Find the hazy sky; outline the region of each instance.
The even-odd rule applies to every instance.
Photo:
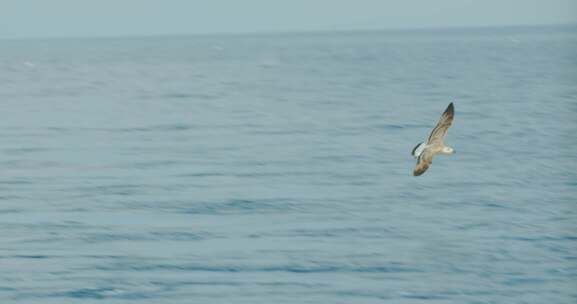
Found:
[[[558,24],[577,23],[577,0],[281,0],[89,0],[0,0],[0,38],[71,36],[153,35],[160,34],[235,32],[286,31],[407,28],[545,24]]]

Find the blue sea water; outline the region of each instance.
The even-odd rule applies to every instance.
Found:
[[[0,40],[0,303],[577,303],[577,27],[522,27],[512,28],[194,36],[127,38]],[[425,138],[449,102],[455,103],[455,120],[446,140],[458,153],[439,157],[422,177],[411,176],[415,163],[409,151]]]

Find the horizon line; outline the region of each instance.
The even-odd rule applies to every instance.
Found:
[[[465,30],[513,29],[534,28],[577,27],[577,22],[573,23],[533,24],[482,25],[429,26],[411,27],[362,28],[342,29],[313,29],[307,30],[303,29],[271,30],[237,31],[192,32],[156,33],[149,34],[135,33],[113,34],[89,34],[84,36],[76,35],[55,35],[39,36],[27,35],[19,37],[0,37],[0,41],[46,40],[57,40],[108,39],[132,39],[182,37],[199,36],[203,37],[208,36],[253,36],[307,34],[342,33],[369,32],[421,32],[440,31]]]

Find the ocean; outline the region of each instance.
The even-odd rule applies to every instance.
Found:
[[[379,31],[370,31],[106,38],[77,38],[0,40],[0,303],[577,303],[577,26]],[[420,177],[411,176],[415,163],[410,150],[427,136],[450,101],[455,104],[455,118],[445,142],[457,150],[455,155],[436,157],[430,169]]]

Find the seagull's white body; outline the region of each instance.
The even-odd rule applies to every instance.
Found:
[[[438,154],[442,154],[446,155],[455,153],[454,149],[444,144],[444,139],[450,126],[451,126],[454,115],[454,108],[453,103],[450,103],[437,124],[431,133],[427,141],[417,144],[411,153],[417,160],[417,165],[413,173],[416,176],[423,174],[429,167],[432,163],[433,157]]]

